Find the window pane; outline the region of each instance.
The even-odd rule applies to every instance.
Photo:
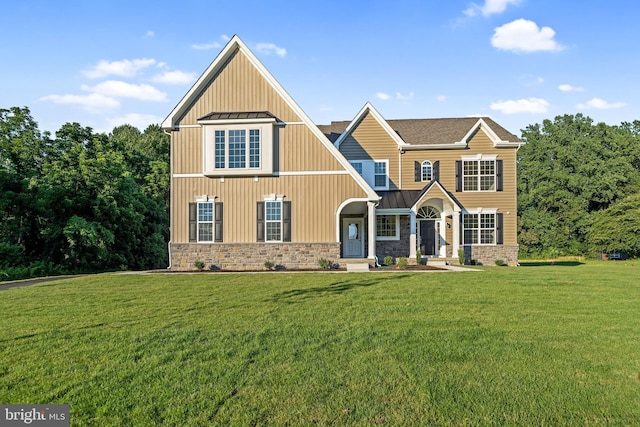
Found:
[[[266,202],[266,220],[269,221],[280,221],[281,217],[281,202],[277,201],[275,202]]]
[[[352,165],[357,172],[361,175],[362,175],[362,163],[360,162],[354,162],[356,163],[352,163]]]
[[[215,130],[215,168],[225,168],[225,130]]]
[[[386,187],[387,185],[386,166],[386,162],[375,162],[374,167],[374,187]]]
[[[386,163],[384,162],[375,162],[375,174],[385,174],[386,176]]]
[[[279,222],[267,222],[266,225],[266,240],[269,241],[280,241],[281,239],[281,223]]]
[[[202,242],[209,241],[213,241],[213,224],[211,223],[202,223],[198,225],[199,235],[197,240]]]
[[[198,203],[198,220],[199,222],[206,221],[212,221],[213,219],[213,203]]]
[[[229,168],[246,168],[246,130],[229,130]]]
[[[491,191],[495,190],[495,161],[491,160],[489,161],[480,161],[480,190],[485,191]]]
[[[478,161],[463,161],[463,179],[464,191],[478,191]]]
[[[356,223],[352,223],[348,225],[348,236],[349,240],[357,240],[358,238],[358,224]]]
[[[250,158],[249,163],[249,167],[254,168],[260,168],[260,129],[253,129],[249,131],[249,154]]]

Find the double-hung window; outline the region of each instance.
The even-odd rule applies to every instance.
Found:
[[[265,222],[266,234],[265,241],[270,242],[277,242],[282,241],[282,201],[265,201]]]
[[[457,162],[457,179],[456,190],[469,192],[474,191],[502,191],[502,160],[498,160],[493,156],[479,155],[472,158],[464,158]]]
[[[387,188],[388,186],[387,165],[387,161],[375,161],[374,166],[374,187],[379,188]]]
[[[468,213],[464,215],[463,223],[464,235],[464,243],[474,245],[491,245],[496,244],[496,213]]]
[[[210,242],[214,241],[214,202],[197,202],[197,219],[198,241],[201,242]]]

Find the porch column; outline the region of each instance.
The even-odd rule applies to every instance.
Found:
[[[417,234],[416,230],[417,228],[416,213],[412,211],[410,213],[410,251],[409,256],[411,259],[415,259],[417,254]]]
[[[376,251],[376,215],[375,210],[376,204],[375,202],[367,201],[368,209],[368,219],[369,217],[368,226],[368,259],[375,259]]]
[[[446,258],[446,244],[443,244],[443,242],[446,242],[446,216],[444,212],[441,212],[441,217],[439,222],[438,239],[438,257]]]
[[[452,216],[452,229],[453,227],[452,234],[453,238],[452,247],[452,257],[458,257],[458,251],[460,247],[459,243],[460,241],[460,210],[455,208],[454,207],[454,212]]]

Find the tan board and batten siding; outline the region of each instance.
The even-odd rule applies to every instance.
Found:
[[[292,202],[292,241],[297,242],[335,242],[335,221],[337,208],[346,199],[367,197],[365,192],[307,126],[301,123],[301,119],[239,50],[229,60],[222,69],[210,82],[177,122],[181,130],[172,132],[172,171],[173,175],[171,232],[172,243],[188,242],[188,203],[193,202],[197,196],[207,195],[224,204],[224,221],[223,230],[225,242],[247,243],[256,241],[256,202],[263,200],[265,195],[273,194],[284,195],[285,199]],[[201,174],[203,169],[203,132],[201,127],[185,127],[197,125],[197,119],[213,112],[223,112],[227,111],[269,111],[286,125],[278,128],[276,170],[282,176],[236,177],[223,180],[218,178],[178,176],[183,175]],[[305,174],[305,171],[315,171],[323,174]]]
[[[516,148],[496,148],[490,138],[480,129],[470,138],[466,149],[437,149],[409,150],[399,155],[398,145],[392,139],[371,114],[367,114],[348,137],[340,144],[340,150],[348,160],[370,159],[389,159],[390,189],[419,190],[425,187],[425,182],[415,182],[414,171],[414,163],[428,160],[432,162],[439,161],[440,183],[467,209],[487,208],[495,209],[504,214],[504,244],[509,245],[517,245],[516,224],[517,219],[516,172]],[[465,156],[473,156],[478,154],[497,155],[497,160],[503,160],[503,191],[490,193],[490,198],[487,192],[455,192],[456,184],[455,162]],[[402,164],[398,165],[399,156]],[[404,173],[400,175],[400,167]]]

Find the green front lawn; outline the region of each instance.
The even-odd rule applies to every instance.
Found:
[[[485,271],[472,273],[327,273],[98,275],[0,291],[0,403],[70,403],[72,426],[85,425],[308,425],[312,424],[465,425],[640,425],[640,267],[630,262],[529,264],[517,268],[483,267]]]

